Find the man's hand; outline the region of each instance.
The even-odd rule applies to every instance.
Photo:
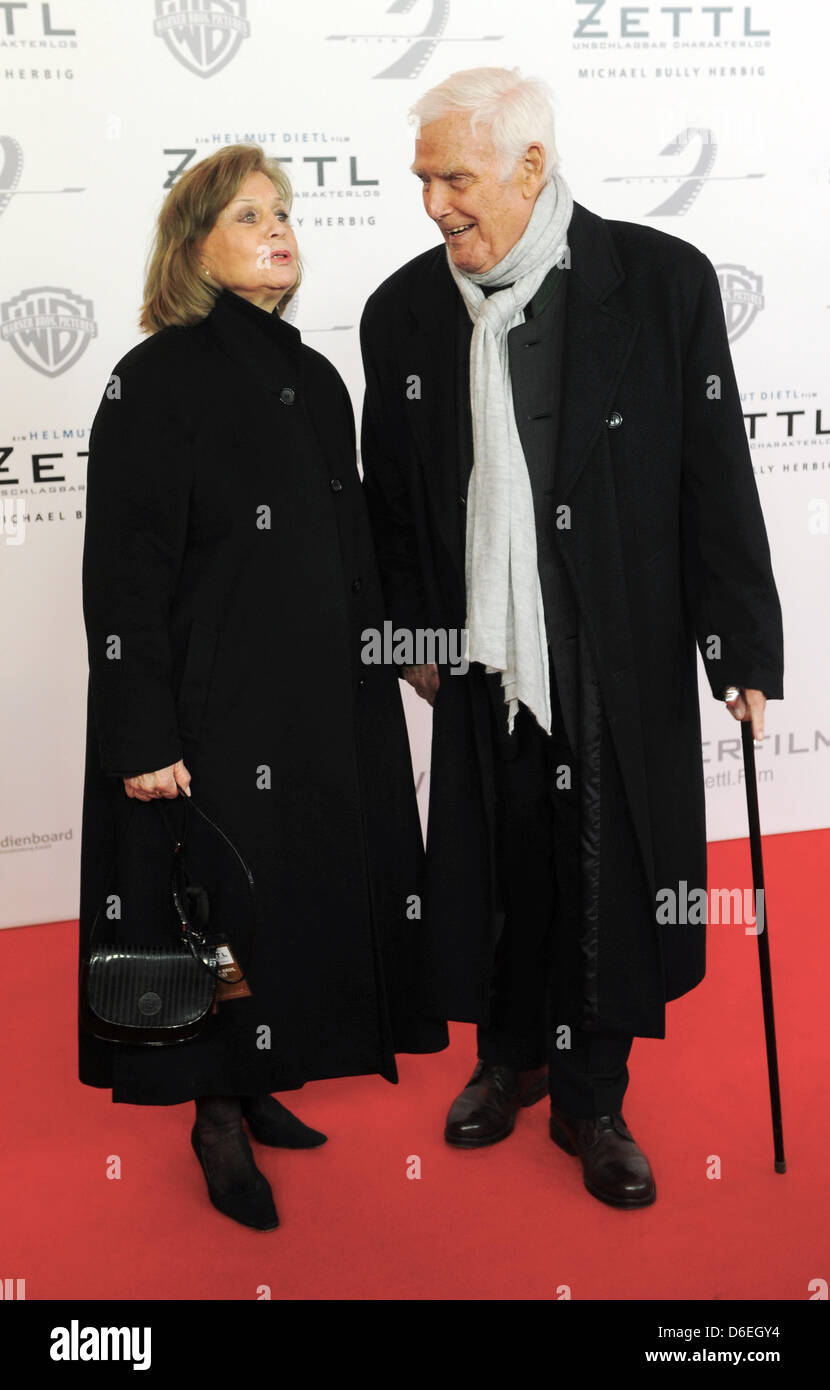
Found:
[[[179,786],[188,796],[191,776],[181,759],[175,764],[161,770],[123,779],[126,794],[128,798],[135,799],[146,802],[160,798],[176,798]]]
[[[426,700],[432,707],[440,684],[437,665],[433,663],[403,667],[404,679],[416,690],[417,694]]]
[[[751,720],[753,736],[756,740],[763,738],[764,728],[764,714],[766,702],[766,698],[763,692],[758,690],[741,688],[738,695],[735,699],[726,702],[726,707],[737,721]]]

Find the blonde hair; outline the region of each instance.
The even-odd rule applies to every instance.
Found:
[[[237,144],[223,147],[185,172],[169,191],[159,213],[154,242],[148,261],[139,327],[148,334],[172,325],[190,326],[204,319],[211,311],[222,286],[205,278],[199,258],[199,247],[248,175],[259,172],[267,175],[289,211],[294,199],[289,177],[277,159],[267,158],[258,144]],[[282,314],[301,283],[302,270],[299,264],[297,280],[280,301],[277,311]]]

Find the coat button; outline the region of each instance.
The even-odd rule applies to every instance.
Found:
[[[292,387],[283,387],[280,393],[280,399],[281,403],[288,406],[293,405],[295,398],[295,393]]]
[[[352,582],[351,588],[354,593],[359,592],[362,586],[360,578],[355,578]]]
[[[460,495],[457,500],[458,506],[462,508],[466,507],[466,498]]]
[[[330,487],[332,491],[336,493],[342,490],[342,483],[339,478],[335,478],[330,481]]]
[[[619,411],[614,410],[606,422],[609,428],[614,429],[618,428],[623,423],[623,418]]]

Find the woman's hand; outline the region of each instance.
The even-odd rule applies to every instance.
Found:
[[[160,798],[176,798],[179,787],[189,796],[189,787],[191,776],[183,761],[179,760],[176,764],[161,770],[123,779],[126,796],[145,802]]]
[[[440,684],[437,664],[431,663],[420,665],[403,667],[404,680],[415,689],[419,696],[424,699],[432,706]]]

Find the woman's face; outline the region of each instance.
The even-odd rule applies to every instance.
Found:
[[[201,245],[201,262],[215,282],[271,312],[295,282],[299,273],[297,244],[286,207],[273,183],[264,173],[257,172],[249,175],[240,186],[234,198],[221,212],[214,226]]]

